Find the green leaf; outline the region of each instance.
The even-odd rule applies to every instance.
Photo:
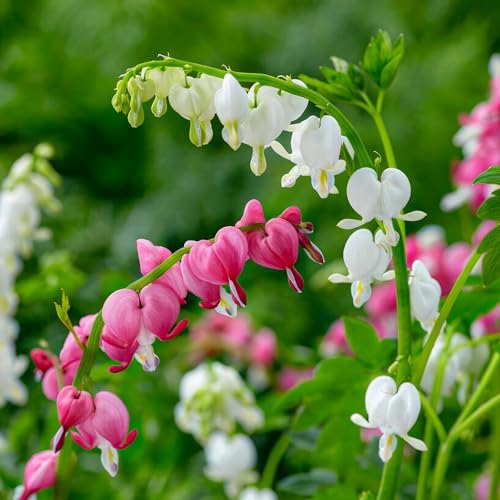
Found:
[[[475,287],[471,290],[465,291],[460,294],[449,314],[448,321],[451,322],[457,319],[462,319],[468,322],[471,322],[492,310],[497,305],[500,294],[500,285],[487,287]]]
[[[350,348],[358,359],[370,365],[378,365],[379,347],[379,340],[375,329],[367,322],[351,317],[344,317],[343,319],[347,341]]]
[[[299,78],[311,88],[315,90],[321,94],[325,97],[331,100],[339,99],[348,101],[352,99],[352,92],[347,88],[338,83],[322,81],[303,74],[301,74]]]
[[[324,396],[321,395],[303,403],[304,404],[299,410],[291,426],[294,431],[301,431],[319,425],[325,420],[326,420],[336,404],[335,399],[331,400],[325,400]]]
[[[319,487],[327,485],[331,485],[336,482],[337,478],[335,473],[326,469],[312,469],[310,472],[289,476],[283,479],[278,483],[277,487],[280,491],[293,494],[299,496],[309,497],[315,494]]]
[[[500,225],[497,225],[488,233],[485,236],[478,247],[478,252],[481,253],[487,252],[488,250],[492,250],[500,246]]]
[[[483,183],[484,184],[495,184],[500,185],[500,165],[496,165],[498,166],[493,166],[489,167],[486,171],[482,172],[479,176],[474,179],[473,184]]]
[[[491,249],[488,253],[484,255],[482,265],[482,275],[485,286],[488,286],[500,279],[500,245]],[[497,298],[498,301],[498,295]]]
[[[478,217],[484,219],[500,221],[500,190],[496,190],[491,197],[486,199],[480,206],[477,212]]]
[[[320,431],[316,428],[312,429],[308,429],[304,431],[296,432],[290,432],[289,435],[291,442],[294,447],[302,450],[306,450],[310,452],[313,452],[316,446],[317,439]]]

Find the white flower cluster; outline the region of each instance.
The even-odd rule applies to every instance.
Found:
[[[250,167],[255,176],[263,174],[267,167],[265,149],[271,146],[276,153],[292,162],[294,166],[282,179],[282,187],[292,187],[300,176],[310,177],[312,186],[322,198],[338,192],[335,186],[335,176],[345,170],[346,162],[340,158],[343,145],[352,158],[355,153],[347,138],[343,136],[336,120],[328,115],[321,118],[312,116],[299,123],[293,123],[302,116],[308,104],[307,99],[273,87],[255,83],[247,91],[229,71],[222,79],[204,74],[197,77],[188,76],[182,69],[174,67],[166,68],[155,67],[143,69],[140,75],[133,76],[127,82],[127,92],[123,90],[122,80],[118,82],[117,91],[112,101],[115,111],[127,114],[129,122],[134,128],[140,126],[144,120],[143,104],[152,99],[151,112],[158,118],[167,111],[167,100],[175,111],[190,122],[189,136],[192,143],[198,146],[209,144],[213,136],[211,121],[217,115],[223,126],[222,138],[235,151],[243,144],[252,148]],[[291,132],[291,154],[276,140],[284,131]],[[305,84],[299,79],[290,79],[289,83],[305,89]]]
[[[259,478],[255,468],[257,457],[255,446],[250,438],[244,434],[233,434],[238,423],[247,432],[252,432],[263,425],[263,415],[260,409],[256,406],[254,394],[249,390],[235,369],[217,362],[206,362],[185,374],[180,383],[180,400],[175,410],[176,423],[183,431],[191,433],[204,447],[206,462],[205,473],[211,480],[223,482],[228,498],[235,498],[241,493],[240,498],[246,499],[273,498],[265,495],[274,494],[268,490],[261,492],[252,488],[248,488],[242,492],[244,486],[255,483]]]
[[[18,302],[15,290],[15,282],[22,266],[21,257],[30,256],[34,240],[47,238],[48,232],[40,227],[41,207],[53,210],[59,209],[59,203],[54,196],[53,185],[59,182],[59,178],[47,161],[52,154],[52,148],[43,144],[36,147],[34,154],[26,154],[14,162],[8,175],[3,181],[0,193],[0,360],[0,407],[9,402],[20,405],[27,401],[27,392],[19,378],[26,369],[27,361],[25,357],[16,355],[15,342],[18,332],[18,325],[14,318]]]
[[[367,229],[359,229],[353,232],[347,240],[344,248],[343,257],[348,273],[347,275],[335,273],[328,278],[333,283],[352,283],[351,292],[355,307],[360,307],[371,297],[371,284],[375,281],[391,280],[395,272],[387,270],[392,256],[392,248],[399,243],[399,235],[393,227],[393,219],[412,221],[422,219],[426,214],[419,211],[402,214],[402,211],[410,199],[411,187],[407,177],[400,169],[388,168],[383,171],[379,182],[376,171],[371,168],[361,168],[354,172],[347,183],[347,197],[352,208],[361,216],[361,220],[345,219],[339,222],[338,226],[344,229],[356,228],[375,219],[380,222],[384,230],[378,230],[374,235]],[[423,321],[418,304],[415,303],[416,319]],[[421,274],[421,267],[417,268],[419,279]],[[420,298],[418,294],[414,293],[416,299]],[[418,279],[414,278],[416,284]]]

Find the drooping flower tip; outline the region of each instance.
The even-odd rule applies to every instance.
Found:
[[[42,490],[55,485],[58,454],[48,450],[34,454],[26,464],[24,474],[24,481],[23,485],[16,488],[14,495],[14,500],[27,500],[33,495]]]

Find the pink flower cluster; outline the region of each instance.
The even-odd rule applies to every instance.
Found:
[[[190,328],[189,338],[190,342],[190,361],[195,364],[208,357],[214,357],[225,354],[229,355],[232,361],[243,362],[253,366],[267,368],[275,361],[277,352],[276,334],[270,328],[263,328],[255,332],[247,315],[241,314],[234,318],[218,314],[213,311],[208,311],[201,320]]]
[[[500,55],[494,55],[490,62],[490,71],[492,79],[490,85],[490,96],[488,100],[477,105],[469,115],[463,114],[458,118],[462,127],[455,136],[454,140],[455,144],[462,147],[465,159],[452,165],[452,180],[457,187],[457,191],[448,195],[443,199],[442,206],[444,210],[451,210],[466,202],[475,210],[491,194],[491,186],[482,184],[472,185],[472,181],[480,174],[492,165],[500,164]]]
[[[252,260],[261,266],[286,272],[290,286],[297,292],[303,291],[303,279],[295,267],[298,257],[299,247],[303,247],[309,257],[319,263],[324,263],[322,252],[310,241],[308,235],[313,229],[312,224],[301,220],[300,210],[296,207],[289,207],[278,217],[266,221],[262,206],[257,200],[251,200],[246,206],[243,216],[234,226],[225,227],[218,231],[214,240],[187,241],[188,252],[162,275],[138,291],[128,288],[115,291],[105,301],[102,311],[104,326],[100,339],[100,349],[117,364],[108,369],[113,373],[125,370],[135,358],[146,371],[154,371],[160,362],[152,347],[156,339],[163,341],[173,339],[187,326],[187,320],[177,320],[189,291],[201,299],[200,306],[230,316],[235,316],[237,307],[244,307],[248,298],[238,280],[247,261]],[[19,493],[19,498],[26,499],[32,494],[54,483],[58,451],[62,448],[68,431],[75,427],[77,432],[71,433],[72,439],[85,449],[100,448],[102,465],[113,477],[118,471],[118,450],[130,446],[138,433],[134,430],[128,433],[129,415],[124,403],[112,393],[103,391],[94,395],[72,386],[83,356],[82,347],[87,345],[96,316],[84,316],[68,335],[58,357],[42,349],[33,349],[31,356],[36,368],[35,377],[42,382],[43,390],[48,399],[55,400],[61,425],[53,440],[53,450],[35,454],[26,465],[24,484]],[[209,317],[213,327],[221,331],[220,337],[237,350],[241,350],[252,365],[267,369],[276,357],[276,340],[273,332],[265,329],[252,336],[244,318],[234,319],[213,314]],[[172,255],[170,250],[143,239],[136,241],[141,274],[146,275]],[[202,327],[191,334],[203,338]]]

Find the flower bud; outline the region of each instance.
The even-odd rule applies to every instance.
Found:
[[[54,485],[56,480],[56,472],[58,455],[50,451],[43,451],[33,455],[26,464],[24,474],[24,484],[16,489],[14,496],[14,500],[27,500],[39,491],[50,487]]]

